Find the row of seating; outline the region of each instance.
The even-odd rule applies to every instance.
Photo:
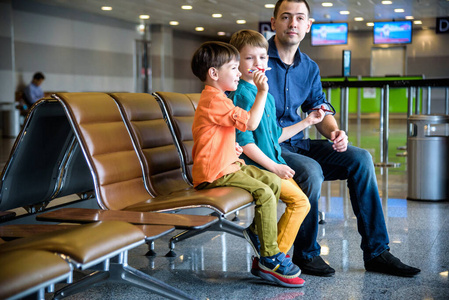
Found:
[[[192,164],[191,153],[192,142],[191,127],[199,94],[159,93],[155,95],[130,93],[117,93],[109,95],[104,93],[58,93],[50,99],[43,99],[34,105],[27,118],[26,123],[13,148],[11,157],[3,171],[0,194],[0,211],[23,206],[31,213],[45,211],[36,217],[40,220],[85,223],[102,221],[121,220],[135,224],[146,225],[147,229],[163,225],[187,230],[171,238],[169,255],[174,255],[174,243],[208,230],[220,230],[242,237],[243,228],[226,219],[228,215],[252,204],[252,197],[243,190],[235,188],[221,188],[207,191],[197,191],[192,188],[190,169]],[[45,206],[54,198],[74,192],[86,198],[92,188],[100,209],[68,208],[46,211]],[[197,207],[211,208],[216,217],[161,213]],[[151,231],[144,239],[150,246],[149,255],[154,254],[152,250],[155,236]],[[28,181],[19,180],[21,175],[30,174],[24,177],[30,182],[31,189],[25,192],[21,184]],[[43,155],[33,156],[29,149],[35,149]],[[15,230],[16,237],[24,233],[24,229]],[[0,226],[0,235],[5,234],[7,226],[3,226],[4,230]],[[187,296],[182,293],[174,298]]]

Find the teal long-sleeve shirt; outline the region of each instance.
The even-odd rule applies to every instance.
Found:
[[[281,148],[278,142],[279,137],[282,133],[282,129],[277,125],[275,102],[273,96],[268,92],[264,112],[259,125],[256,130],[242,132],[236,129],[236,140],[240,146],[244,146],[248,144],[253,143],[259,147],[270,159],[279,164],[286,164],[281,155]],[[238,86],[237,90],[229,94],[229,98],[232,99],[235,105],[249,111],[254,103],[257,92],[257,88],[256,86],[241,79]],[[244,159],[245,163],[250,165],[254,165],[262,169],[266,169],[248,158],[246,155],[242,154],[240,158]]]

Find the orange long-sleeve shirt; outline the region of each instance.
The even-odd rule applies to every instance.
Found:
[[[240,170],[240,165],[234,163],[238,161],[244,164],[243,160],[237,157],[235,146],[235,129],[242,131],[246,131],[248,121],[251,113],[235,106],[231,100],[227,98],[225,94],[212,86],[206,85],[201,95],[195,114],[192,128],[194,144],[192,151],[193,161],[192,173],[194,187],[204,182],[212,182],[223,176]]]

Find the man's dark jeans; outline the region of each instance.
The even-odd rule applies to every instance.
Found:
[[[332,143],[327,140],[311,140],[309,152],[285,143],[281,144],[282,148],[282,156],[287,163],[295,172],[294,179],[309,198],[311,206],[310,212],[302,224],[294,244],[294,257],[298,259],[308,259],[320,255],[320,246],[316,240],[318,232],[318,201],[320,197],[322,182],[330,180],[347,180],[352,207],[357,220],[358,230],[362,238],[361,245],[364,261],[372,259],[388,249],[389,240],[379,195],[373,161],[369,151],[351,146],[344,152],[336,152],[332,147]]]

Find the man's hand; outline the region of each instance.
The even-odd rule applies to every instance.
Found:
[[[270,170],[277,175],[282,179],[289,179],[293,177],[295,173],[296,172],[287,165],[281,164],[276,164],[276,166],[274,170]]]
[[[238,158],[243,152],[243,150],[241,146],[236,142],[235,144],[235,148],[237,156]]]
[[[336,131],[332,131],[330,136],[332,137],[330,139],[333,143],[333,149],[338,152],[343,152],[347,150],[348,142],[348,138],[345,132],[346,131],[340,130],[334,130]]]

